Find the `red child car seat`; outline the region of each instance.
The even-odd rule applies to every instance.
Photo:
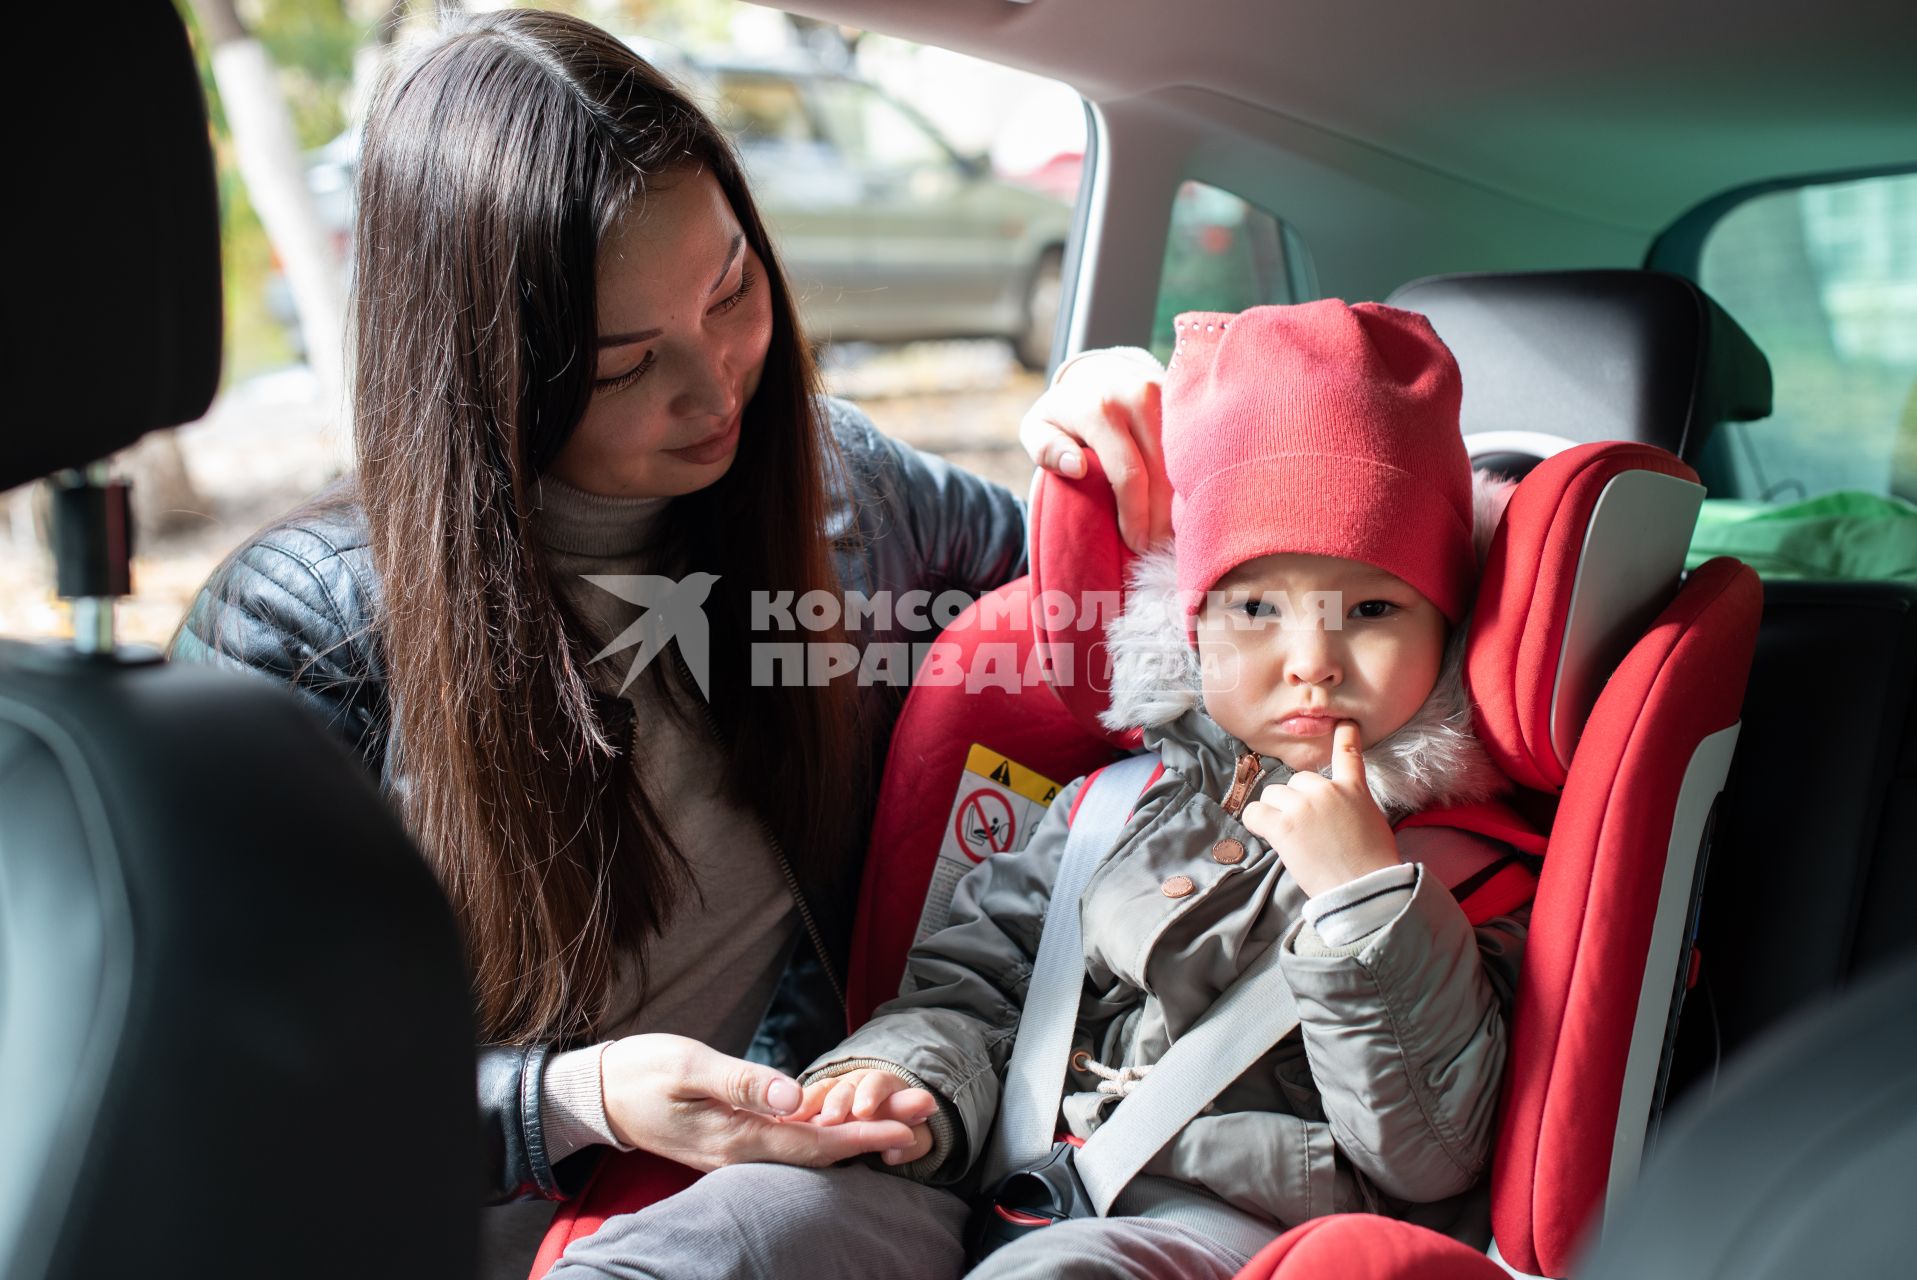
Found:
[[[1574,648],[1592,566],[1577,569],[1565,551],[1607,558],[1605,512],[1579,531],[1573,515],[1638,488],[1652,490],[1686,482],[1681,464],[1639,446],[1599,446],[1571,450],[1542,464],[1515,494],[1486,572],[1468,669],[1480,712],[1479,732],[1508,772],[1559,800],[1534,907],[1518,993],[1491,1188],[1496,1252],[1521,1272],[1562,1277],[1599,1212],[1634,1179],[1688,962],[1686,930],[1713,806],[1727,769],[1762,600],[1754,573],[1735,561],[1714,560],[1694,572],[1610,674],[1575,742],[1552,742],[1571,683],[1539,657]],[[1337,1256],[1339,1276],[1504,1276],[1491,1260],[1422,1229],[1355,1215],[1291,1232],[1254,1260],[1245,1277],[1322,1276],[1313,1256]],[[1604,475],[1631,452],[1664,466]],[[1539,519],[1549,505],[1569,523]]]
[[[1760,604],[1755,575],[1732,560],[1713,561],[1672,597],[1701,492],[1689,467],[1653,446],[1618,443],[1577,446],[1543,463],[1514,491],[1480,586],[1467,665],[1485,742],[1502,767],[1528,789],[1519,804],[1551,824],[1517,1011],[1493,1194],[1500,1242],[1515,1265],[1560,1274],[1582,1228],[1607,1192],[1634,1175],[1671,1013],[1705,821],[1726,769]],[[855,1021],[895,990],[923,902],[967,824],[951,822],[997,773],[1016,786],[1035,773],[1045,787],[1083,771],[1084,760],[1127,743],[1097,727],[1106,663],[1094,643],[1092,659],[1054,692],[1087,733],[1056,766],[1057,711],[1029,695],[1032,719],[1003,720],[1002,710],[953,685],[915,690],[895,738],[875,829],[854,959]],[[1021,630],[1000,625],[993,601],[983,601],[947,630],[955,661],[984,654],[986,644],[1019,644],[996,659],[1000,672],[1029,664],[1064,675],[1064,649],[1089,634],[1049,623],[1043,597],[1054,590],[1082,600],[1115,589],[1127,557],[1118,549],[1103,481],[1045,478],[1033,505],[1033,578],[1003,591],[1034,606],[1027,659]],[[1493,833],[1525,844],[1522,827]]]

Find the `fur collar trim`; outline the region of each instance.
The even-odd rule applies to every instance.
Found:
[[[1114,662],[1111,704],[1100,720],[1113,731],[1142,726],[1149,746],[1172,741],[1189,750],[1223,735],[1203,712],[1197,655],[1187,643],[1177,589],[1174,549],[1169,541],[1137,559],[1129,572],[1126,607],[1107,627],[1107,642]],[[1427,701],[1406,725],[1365,751],[1367,780],[1378,804],[1392,819],[1433,807],[1466,804],[1490,798],[1510,785],[1472,732],[1470,699],[1463,680],[1464,650],[1470,622],[1467,617],[1449,637],[1439,677]],[[1474,477],[1474,544],[1481,566],[1513,483],[1477,473]],[[1186,716],[1203,717],[1203,725],[1179,725]],[[1290,776],[1284,765],[1271,761],[1282,776]]]

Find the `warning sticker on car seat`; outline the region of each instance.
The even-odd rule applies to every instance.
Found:
[[[980,744],[972,744],[951,808],[914,942],[944,927],[957,880],[988,857],[1021,849],[1059,790],[1057,783]]]

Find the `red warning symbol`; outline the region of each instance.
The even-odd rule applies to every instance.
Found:
[[[967,796],[958,807],[955,822],[955,831],[962,849],[975,861],[982,861],[988,856],[1010,850],[1015,832],[1015,819],[1009,804],[998,791],[981,788]]]

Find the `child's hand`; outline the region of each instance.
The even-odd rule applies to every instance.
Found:
[[[913,1140],[911,1146],[886,1151],[882,1157],[888,1165],[910,1163],[929,1153],[933,1144],[928,1122],[938,1109],[937,1099],[926,1089],[913,1087],[897,1075],[881,1069],[865,1068],[805,1086],[800,1108],[786,1119],[793,1121],[807,1121],[819,1126],[835,1126],[849,1121],[895,1121],[910,1126]]]
[[[1314,897],[1370,872],[1400,863],[1396,840],[1389,823],[1367,788],[1358,730],[1352,721],[1341,721],[1335,726],[1330,780],[1314,772],[1295,772],[1288,783],[1269,786],[1241,812],[1244,825],[1272,845],[1307,895]]]

